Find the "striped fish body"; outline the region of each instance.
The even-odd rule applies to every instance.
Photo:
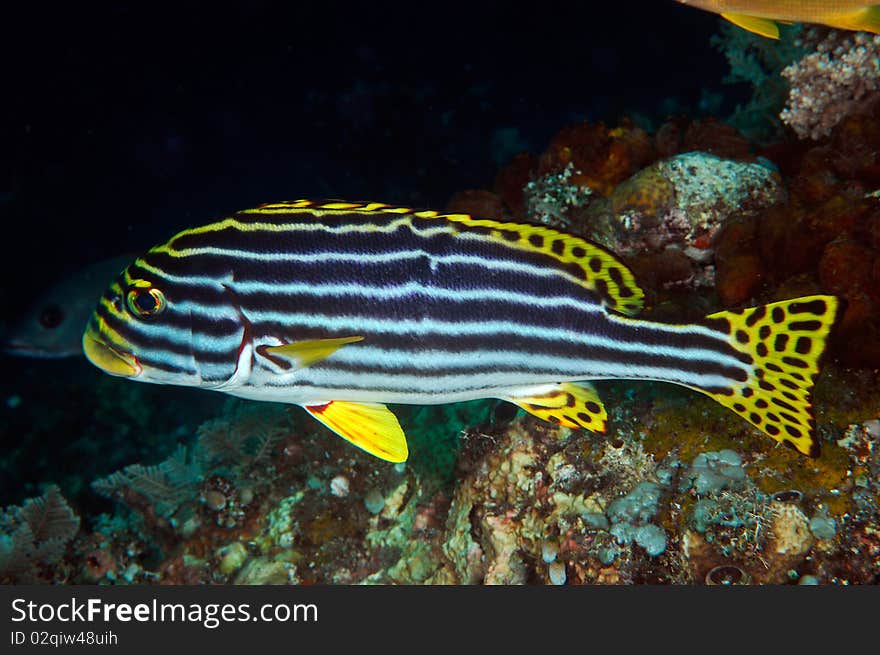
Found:
[[[395,418],[381,403],[435,404],[490,397],[506,399],[542,418],[563,425],[603,431],[607,414],[595,390],[585,380],[608,378],[663,380],[694,388],[715,398],[776,438],[810,454],[815,451],[808,393],[837,303],[832,297],[821,296],[710,317],[698,325],[671,325],[635,319],[644,295],[621,261],[595,245],[548,228],[373,204],[299,201],[262,206],[180,234],[134,261],[105,293],[83,338],[88,358],[109,372],[151,382],[205,387],[247,398],[299,404],[343,437],[385,459],[406,457],[405,441]]]

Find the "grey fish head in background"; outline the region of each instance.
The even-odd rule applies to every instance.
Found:
[[[82,334],[97,301],[111,279],[133,259],[133,255],[126,255],[100,261],[64,278],[48,289],[30,306],[19,321],[2,338],[2,350],[11,355],[42,358],[61,358],[82,356]]]

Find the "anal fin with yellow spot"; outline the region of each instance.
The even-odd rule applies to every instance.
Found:
[[[538,386],[514,391],[503,398],[539,418],[568,428],[582,428],[597,432],[606,432],[607,412],[594,387],[588,383],[565,382]]]
[[[347,337],[302,341],[275,346],[260,345],[256,349],[259,354],[286,369],[292,368],[297,369],[305,367],[330,356],[337,350],[345,345],[363,340],[362,336]]]
[[[733,13],[722,13],[721,16],[727,20],[746,30],[769,38],[779,39],[779,31],[778,27],[774,21],[769,19],[748,15]]]
[[[303,406],[311,415],[330,429],[354,445],[383,460],[396,463],[406,461],[409,454],[405,435],[395,415],[384,404],[366,403],[357,403],[342,401],[332,401],[323,404]]]

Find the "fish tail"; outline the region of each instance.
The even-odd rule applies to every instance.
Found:
[[[815,295],[739,310],[718,312],[707,317],[708,323],[728,335],[729,345],[740,354],[743,361],[753,364],[748,378],[725,389],[699,390],[743,417],[770,437],[811,457],[819,456],[819,444],[815,436],[815,422],[812,411],[811,394],[819,369],[819,361],[826,347],[826,341],[837,314],[838,300],[834,296]]]

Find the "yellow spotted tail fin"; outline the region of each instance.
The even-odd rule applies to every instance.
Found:
[[[819,360],[825,349],[827,338],[837,314],[838,300],[834,296],[814,295],[741,310],[718,312],[707,317],[709,324],[729,334],[729,343],[734,349],[751,358],[753,369],[748,379],[723,393],[702,391],[745,418],[772,438],[811,457],[818,456],[819,452],[811,401],[812,388],[819,371]]]

